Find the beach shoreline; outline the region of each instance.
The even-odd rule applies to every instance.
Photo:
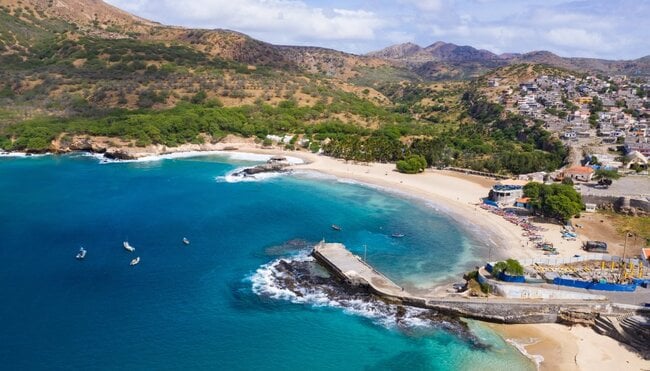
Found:
[[[499,239],[494,244],[502,243],[492,254],[491,259],[507,257],[524,258],[541,255],[541,252],[525,244],[521,228],[492,213],[477,207],[480,197],[486,197],[490,187],[498,180],[476,176],[437,170],[428,170],[421,174],[411,175],[394,172],[394,164],[358,164],[311,153],[260,148],[256,146],[244,145],[238,147],[238,151],[272,155],[295,156],[303,159],[306,163],[294,166],[295,170],[314,171],[341,179],[347,179],[388,192],[441,206],[446,214],[462,224],[469,222]],[[541,324],[509,325],[487,324],[506,341],[511,343],[542,370],[583,370],[598,369],[604,365],[623,370],[640,370],[648,365],[635,351],[613,339],[599,334],[590,328],[578,326],[569,327],[561,324]],[[561,226],[545,226],[549,229],[542,233],[546,239],[563,246],[564,254],[570,256],[580,252],[581,241],[563,241],[560,236]],[[521,339],[532,339],[531,343],[523,344]],[[444,286],[432,290],[444,291]],[[562,353],[558,359],[558,350]]]
[[[171,148],[155,146],[128,153],[135,158],[127,161],[152,161],[160,159],[213,155],[257,154],[268,156],[282,156],[302,159],[303,164],[295,163],[290,168],[297,172],[315,172],[328,175],[340,180],[349,180],[387,192],[430,203],[467,229],[490,236],[487,256],[479,254],[478,259],[496,260],[508,257],[522,259],[540,256],[541,252],[526,244],[521,228],[494,214],[477,206],[497,180],[474,175],[429,169],[423,173],[411,175],[395,172],[395,164],[369,163],[355,163],[303,151],[289,151],[278,148],[262,148],[251,140],[234,137],[215,144],[203,145],[187,145]],[[635,352],[613,339],[600,335],[588,328],[569,327],[557,324],[506,325],[486,324],[505,340],[510,342],[534,362],[544,359],[537,365],[541,370],[568,369],[593,369],[611,363],[611,367],[621,366],[618,362],[623,362],[624,369],[641,369],[647,364]],[[560,226],[546,226],[548,230],[542,233],[546,239],[561,247],[561,255],[571,256],[580,252],[581,241],[563,241],[560,236]],[[444,293],[445,287],[437,286],[429,294]],[[94,153],[98,158],[102,153]],[[599,353],[594,354],[596,348]]]

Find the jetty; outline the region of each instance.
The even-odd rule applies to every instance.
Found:
[[[350,252],[342,243],[326,243],[322,241],[313,248],[312,255],[318,263],[327,269],[336,279],[353,288],[366,291],[389,303],[435,310],[457,316],[499,323],[554,323],[558,322],[591,324],[600,316],[615,316],[636,312],[637,308],[628,305],[612,303],[607,297],[601,296],[579,295],[547,299],[517,299],[500,297],[476,298],[457,295],[440,297],[412,294],[378,271],[358,256]]]
[[[312,254],[317,260],[329,270],[334,272],[337,277],[345,280],[347,284],[357,287],[365,287],[377,295],[391,296],[403,298],[410,295],[406,293],[402,287],[396,284],[362,260],[360,257],[353,254],[342,244],[338,243],[328,243],[320,242],[314,249]]]

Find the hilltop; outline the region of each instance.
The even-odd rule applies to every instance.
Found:
[[[492,69],[513,64],[530,63],[542,64],[578,72],[585,72],[609,74],[642,75],[650,75],[650,56],[628,61],[617,61],[589,58],[565,58],[547,51],[533,51],[525,53],[503,53],[498,55],[487,50],[477,49],[471,46],[460,46],[455,44],[438,41],[424,48],[412,43],[408,43],[393,45],[378,51],[372,52],[366,55],[401,63],[418,72],[420,76],[427,78],[439,78],[444,77],[459,78],[476,77]]]
[[[376,55],[360,56],[324,48],[271,45],[235,31],[176,28],[136,17],[96,0],[18,1],[0,0],[0,124],[0,149],[35,152],[81,150],[116,152],[125,147],[147,148],[152,145],[175,147],[185,144],[217,143],[232,133],[266,144],[322,152],[331,156],[358,161],[394,162],[413,154],[423,156],[429,166],[458,166],[499,173],[522,173],[555,169],[562,165],[567,151],[555,136],[519,117],[506,114],[500,105],[489,102],[469,82],[430,82],[432,78],[461,79],[502,62],[502,58],[488,51],[438,42],[423,49],[409,44],[390,52],[394,59],[416,54],[423,61],[430,57],[434,61],[410,64]]]

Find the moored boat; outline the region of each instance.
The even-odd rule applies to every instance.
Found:
[[[134,247],[130,245],[128,241],[124,241],[123,244],[124,249],[130,252],[136,251]]]
[[[137,258],[132,259],[130,263],[131,266],[137,265],[140,261],[140,257],[135,257]]]
[[[182,240],[183,244],[188,245],[190,244],[189,238],[188,240],[185,236]]]
[[[401,233],[393,233],[391,236],[391,237],[396,238],[401,238],[405,236],[405,234]]]
[[[341,227],[335,224],[333,224],[331,225],[331,229],[332,229],[336,231],[341,231],[342,229]]]
[[[76,254],[76,259],[81,260],[85,258],[87,251],[82,247],[81,247],[77,255]]]

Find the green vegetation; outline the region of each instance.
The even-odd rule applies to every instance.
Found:
[[[397,161],[396,166],[397,170],[402,173],[413,174],[423,172],[427,166],[427,161],[423,156],[417,155],[409,155],[406,159]]]
[[[525,173],[559,168],[567,150],[538,124],[530,125],[520,116],[505,115],[502,106],[488,102],[470,85],[463,83],[427,84],[411,72],[395,67],[359,67],[353,81],[362,88],[359,95],[344,91],[339,83],[321,75],[313,75],[268,56],[253,55],[255,61],[263,59],[251,69],[246,63],[217,58],[187,40],[168,41],[138,40],[127,34],[123,39],[105,39],[94,36],[65,21],[35,18],[26,11],[19,17],[0,12],[0,149],[36,152],[48,151],[52,141],[64,134],[123,138],[137,146],[160,144],[171,146],[219,139],[228,134],[264,139],[269,134],[295,136],[286,148],[295,148],[302,138],[309,139],[308,150],[350,160],[361,161],[396,162],[399,171],[418,172],[429,166],[455,166],[496,173]],[[391,100],[385,104],[374,104],[371,87]],[[110,25],[110,31],[119,32],[118,28]]]
[[[574,216],[579,214],[583,207],[581,196],[572,186],[564,184],[556,184],[548,185],[535,182],[531,182],[524,186],[524,196],[529,197],[534,211],[544,216],[554,218],[565,222]]]
[[[632,242],[635,238],[639,239],[638,244],[640,245],[645,244],[646,246],[650,246],[650,216],[631,216],[610,212],[604,212],[607,216],[610,222],[616,227],[617,231],[621,236],[622,239],[626,233],[632,233],[635,237],[632,237]],[[636,244],[637,241],[631,243],[629,239],[628,243]]]
[[[508,259],[505,261],[501,261],[496,263],[493,268],[492,275],[497,276],[502,272],[503,272],[509,275],[515,276],[519,276],[523,275],[524,271],[523,267],[517,260],[513,259]]]
[[[621,176],[617,170],[598,169],[595,172],[594,178],[598,180],[603,179],[618,180]]]

